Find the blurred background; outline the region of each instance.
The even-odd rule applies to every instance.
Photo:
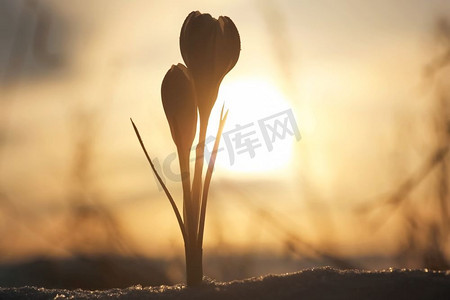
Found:
[[[448,269],[450,264],[450,168],[448,159],[450,122],[450,2],[445,0],[365,1],[350,0],[293,1],[114,1],[0,0],[0,286],[38,285],[47,287],[100,288],[179,283],[184,280],[184,248],[175,216],[144,157],[128,118],[135,120],[149,152],[180,207],[181,188],[174,146],[160,99],[160,82],[171,65],[182,62],[178,42],[182,21],[193,10],[231,17],[241,34],[242,50],[237,66],[224,78],[212,117],[210,136],[214,135],[222,103],[230,112],[212,182],[207,212],[204,247],[204,275],[221,281],[275,273],[285,273],[318,266],[345,268],[381,269],[386,267]],[[235,141],[239,131],[245,146]],[[271,134],[269,143],[264,134]]]

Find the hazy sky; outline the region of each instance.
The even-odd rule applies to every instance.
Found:
[[[76,151],[83,141],[91,146],[89,177],[96,193],[120,208],[127,207],[121,216],[134,235],[145,234],[141,247],[155,237],[141,229],[161,221],[163,229],[176,228],[175,219],[151,175],[129,124],[130,116],[136,121],[152,155],[162,160],[174,150],[160,100],[160,86],[162,78],[171,65],[182,62],[178,42],[181,25],[190,11],[210,12],[213,16],[226,15],[232,18],[240,32],[242,44],[241,56],[236,66],[224,80],[219,102],[225,101],[235,122],[253,122],[267,113],[257,109],[273,104],[273,111],[287,106],[293,110],[302,136],[301,140],[288,143],[289,151],[266,153],[262,162],[290,157],[281,169],[245,173],[218,165],[212,187],[223,206],[234,216],[233,203],[224,204],[220,191],[220,181],[249,182],[248,193],[270,207],[282,188],[286,196],[278,210],[293,211],[292,218],[297,220],[310,209],[302,199],[308,191],[326,204],[332,203],[331,210],[384,193],[392,189],[391,171],[399,120],[406,115],[407,123],[421,116],[425,95],[422,88],[422,71],[433,51],[433,28],[436,18],[450,11],[450,0],[319,1],[75,1],[37,1],[37,8],[22,8],[24,1],[0,1],[0,74],[5,76],[15,40],[26,49],[21,69],[14,69],[13,87],[3,94],[3,144],[0,172],[1,187],[20,207],[35,206],[43,211],[66,202],[60,200],[67,198]],[[44,11],[52,19],[47,38],[47,51],[59,57],[59,63],[54,65],[35,57],[30,49],[36,24]],[[318,230],[305,230],[305,235],[314,240]],[[301,225],[308,229],[308,220],[301,220]],[[166,246],[171,240],[158,236]],[[344,239],[351,240],[355,237],[347,232]],[[212,205],[212,214],[222,207]],[[170,238],[177,239],[179,233],[174,231]],[[344,221],[337,228],[348,229]],[[245,244],[245,233],[241,233],[241,242]],[[249,217],[240,211],[242,221]],[[174,182],[169,186],[179,193]],[[237,124],[229,121],[227,129]],[[150,211],[157,211],[149,221]],[[258,194],[263,186],[267,192]],[[173,217],[172,223],[163,221]],[[153,197],[151,204],[144,202]]]

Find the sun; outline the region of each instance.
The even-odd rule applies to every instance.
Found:
[[[241,78],[225,82],[221,85],[217,101],[212,113],[210,128],[207,136],[214,136],[217,131],[217,123],[213,122],[220,113],[223,103],[229,112],[225,128],[222,135],[216,166],[232,172],[247,173],[259,173],[286,168],[292,159],[293,151],[293,143],[300,139],[300,134],[295,120],[294,113],[286,98],[270,80],[262,78]],[[212,149],[213,143],[209,143],[206,148]]]

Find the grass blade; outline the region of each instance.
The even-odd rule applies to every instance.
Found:
[[[207,201],[208,193],[214,167],[220,141],[222,133],[228,114],[228,109],[223,117],[224,105],[221,110],[220,121],[219,126],[213,150],[210,159],[205,177],[203,189],[201,208],[199,224],[198,245],[201,249],[203,242],[203,238],[205,221]]]
[[[187,242],[187,238],[185,228],[180,214],[176,204],[166,186],[162,180],[150,158],[142,140],[138,130],[132,119],[130,118],[132,125],[137,136],[140,144],[151,167],[156,176],[164,191],[171,204],[175,214],[181,230],[183,238],[185,243]]]

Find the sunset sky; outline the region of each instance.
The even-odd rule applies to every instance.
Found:
[[[233,165],[223,141],[212,183],[206,226],[205,247],[214,247],[221,243],[243,250],[256,247],[279,251],[282,243],[249,207],[258,207],[269,211],[292,227],[307,241],[346,254],[394,252],[399,232],[394,223],[370,236],[369,229],[352,211],[355,206],[378,199],[392,192],[420,163],[422,157],[430,152],[430,100],[432,95],[423,75],[423,68],[437,52],[433,31],[437,19],[450,11],[450,0],[315,1],[71,1],[36,1],[36,7],[26,6],[26,1],[1,1],[0,6],[0,48],[1,102],[0,195],[5,196],[1,208],[1,229],[10,242],[1,246],[4,260],[40,253],[63,255],[69,245],[56,243],[74,197],[79,197],[83,203],[99,203],[112,211],[137,252],[152,255],[180,255],[182,244],[175,217],[148,166],[129,122],[130,116],[135,121],[152,157],[162,164],[176,151],[162,107],[160,94],[161,80],[171,65],[183,62],[179,50],[179,33],[185,17],[193,10],[231,17],[240,32],[242,48],[238,63],[223,81],[212,117],[211,134],[215,132],[222,103],[230,110],[225,132],[251,123],[260,143],[253,153],[235,153]],[[292,113],[301,138],[288,134],[274,143],[271,152],[264,142],[258,121],[286,111]],[[51,20],[46,41],[48,53],[57,58],[55,64],[32,55],[31,47],[38,19]],[[11,49],[25,49],[20,67],[8,71],[11,58],[20,53]],[[181,198],[181,183],[165,178],[177,199]],[[169,166],[175,174],[179,170],[175,159]]]

